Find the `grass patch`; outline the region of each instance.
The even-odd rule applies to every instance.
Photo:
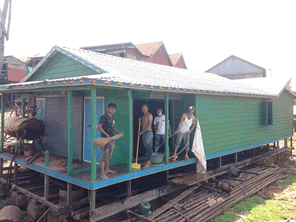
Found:
[[[281,201],[271,200],[267,200],[264,204],[254,207],[250,212],[245,215],[247,219],[243,220],[244,221],[250,221],[250,220],[254,222],[273,221],[275,221],[284,220],[289,218],[289,214],[284,211],[284,206],[283,208],[284,203]]]

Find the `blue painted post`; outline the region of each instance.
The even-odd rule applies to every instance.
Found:
[[[96,181],[96,169],[97,171],[96,164],[96,148],[93,143],[96,138],[96,127],[97,123],[96,119],[96,88],[92,88],[91,91],[91,125],[92,137],[91,154],[91,181]]]
[[[128,97],[128,112],[129,128],[128,132],[129,140],[129,153],[128,157],[127,170],[128,172],[132,172],[132,166],[133,148],[133,108],[132,91],[130,90],[127,91]]]
[[[166,116],[165,121],[165,163],[168,164],[169,162],[169,94],[167,93],[165,93],[165,118]]]
[[[70,174],[73,169],[73,93],[70,89],[70,91],[68,91],[68,174]]]
[[[25,100],[26,99],[22,98],[22,117],[25,117]]]
[[[0,150],[2,151],[4,148],[4,121],[5,109],[4,98],[5,94],[2,94],[1,101],[1,145]]]

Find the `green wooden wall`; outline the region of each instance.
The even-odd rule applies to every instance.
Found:
[[[99,74],[97,73],[91,69],[64,55],[58,52],[57,54],[46,63],[42,66],[40,67],[38,71],[36,71],[34,75],[27,80],[28,81],[34,81],[48,79],[53,79],[69,77],[81,76],[88,75]]]
[[[97,92],[97,96],[101,96],[104,97],[105,108],[105,112],[107,112],[109,102],[110,103],[115,103],[117,106],[117,111],[114,116],[115,118],[115,128],[120,131],[124,132],[124,136],[121,138],[115,141],[115,148],[112,157],[110,161],[110,165],[114,165],[118,163],[127,163],[128,159],[129,149],[128,143],[129,145],[129,137],[128,128],[129,124],[128,117],[128,104],[127,102],[128,98],[127,94],[127,90],[120,90],[98,89]],[[90,96],[90,92],[86,92],[85,96]],[[97,118],[97,122],[99,122],[99,115]]]
[[[248,146],[291,135],[292,133],[292,100],[293,100],[292,96],[285,91],[281,95],[279,98],[273,99],[273,126],[260,126],[260,109],[261,99],[251,98],[231,97],[213,96],[197,95],[198,100],[195,114],[199,120],[202,132],[202,133],[206,155],[218,153],[225,151],[230,151],[239,148]],[[186,99],[184,95],[184,100],[176,103],[175,111],[177,120],[176,125],[177,125],[182,113],[184,113],[189,105],[194,105],[194,100],[189,94]]]

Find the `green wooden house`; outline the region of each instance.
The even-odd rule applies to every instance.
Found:
[[[290,79],[281,79],[263,78],[243,80],[230,80],[214,74],[196,72],[188,70],[129,59],[78,49],[54,46],[50,51],[21,83],[0,86],[1,95],[12,94],[22,94],[24,100],[31,96],[37,97],[37,117],[45,122],[45,134],[43,141],[46,150],[50,151],[49,167],[44,166],[44,157],[40,157],[33,164],[27,165],[22,156],[15,157],[14,162],[47,175],[87,189],[93,191],[115,184],[189,165],[195,164],[197,160],[192,153],[189,162],[182,159],[172,163],[169,158],[172,154],[170,148],[173,144],[173,140],[169,141],[167,131],[166,136],[165,148],[161,151],[165,153],[165,163],[143,170],[134,170],[130,167],[135,158],[135,141],[137,137],[138,117],[142,115],[141,110],[141,104],[149,104],[151,113],[155,116],[157,108],[164,108],[165,113],[169,118],[173,131],[177,128],[181,116],[191,104],[196,107],[195,114],[200,123],[207,160],[233,154],[291,137],[293,133],[293,102],[294,96],[288,87]],[[116,141],[114,153],[110,164],[118,173],[108,180],[99,180],[99,167],[100,149],[96,149],[91,142],[94,138],[100,137],[100,133],[94,127],[111,102],[117,104],[116,121],[116,128],[124,133],[124,137]],[[1,146],[3,150],[4,102],[2,98]],[[0,157],[4,159],[12,159],[11,155],[2,153]],[[140,150],[141,158],[145,160],[145,151],[143,146]],[[89,124],[93,126],[92,130],[86,129]],[[60,166],[57,162],[65,164]]]

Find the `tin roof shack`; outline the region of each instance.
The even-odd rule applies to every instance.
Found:
[[[106,45],[97,46],[81,47],[83,49],[101,53],[117,56],[125,58],[129,58],[141,61],[145,61],[158,64],[172,66],[187,69],[183,55],[181,53],[173,54],[169,55],[162,41],[159,42],[139,44],[135,45],[131,42]]]
[[[5,56],[4,59],[3,66],[1,71],[0,80],[0,84],[14,83],[19,82],[24,78],[27,72],[26,71],[26,67],[24,63],[20,60],[13,56]]]
[[[232,55],[231,56],[227,58],[213,67],[207,70],[206,72],[209,73],[214,73],[227,78],[232,79],[240,79],[251,78],[266,77],[266,69],[251,63],[236,56]]]
[[[54,46],[50,51],[34,68],[32,72],[21,83],[4,85],[0,87],[0,93],[5,94],[21,93],[24,98],[36,96],[38,108],[36,118],[42,119],[45,123],[45,130],[44,143],[45,149],[50,151],[49,166],[45,167],[45,159],[42,155],[29,165],[25,163],[25,158],[21,155],[17,156],[14,161],[29,168],[72,184],[80,186],[93,191],[111,185],[162,172],[166,172],[183,166],[194,165],[198,160],[191,154],[190,161],[185,161],[181,155],[176,162],[171,162],[169,158],[172,154],[168,137],[168,126],[166,128],[165,157],[164,163],[144,170],[133,170],[131,166],[135,158],[134,152],[135,148],[133,141],[137,136],[138,124],[137,119],[141,114],[140,105],[149,101],[152,110],[162,106],[166,115],[166,127],[170,120],[173,131],[177,128],[181,115],[193,104],[196,108],[195,113],[200,123],[204,144],[207,159],[230,155],[277,141],[288,138],[292,136],[292,102],[294,98],[287,86],[289,80],[276,81],[270,80],[269,88],[258,87],[255,79],[252,85],[246,83],[234,81],[214,74],[198,72],[103,54],[85,50]],[[104,113],[111,102],[117,104],[117,111],[115,115],[117,129],[123,132],[125,136],[115,142],[116,146],[110,164],[112,169],[118,171],[108,180],[101,180],[98,170],[101,150],[94,147],[91,141],[101,135],[95,128],[99,117]],[[101,217],[100,212],[92,208],[93,218]],[[0,157],[6,159],[12,159],[11,155],[2,153]],[[90,131],[86,126],[91,123],[93,127]],[[95,193],[91,192],[92,200],[95,200]],[[3,149],[3,133],[1,133],[2,142],[1,149]]]

